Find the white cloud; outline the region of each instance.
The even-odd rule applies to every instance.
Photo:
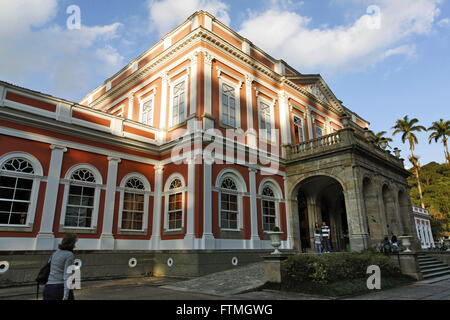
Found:
[[[107,78],[122,67],[123,59],[108,42],[118,36],[118,30],[121,26],[120,22],[101,26],[86,26],[82,24],[81,29],[68,30],[64,23],[63,27],[53,24],[53,19],[58,11],[57,0],[44,0],[40,1],[29,0],[1,1],[0,6],[0,79],[34,89],[46,92],[69,99],[75,100],[81,97],[98,84],[97,76]],[[14,22],[14,28],[4,26]],[[31,87],[28,83],[34,83]],[[60,9],[65,11],[65,7]]]
[[[426,34],[431,31],[434,21],[440,12],[438,8],[439,0],[375,0],[370,2],[380,8],[380,28],[374,28],[375,17],[373,13],[363,15],[350,25],[330,27],[315,28],[311,26],[312,19],[293,12],[285,10],[280,6],[273,6],[267,10],[260,13],[253,13],[248,20],[243,23],[239,32],[274,57],[283,59],[303,72],[333,72],[343,70],[362,70],[394,54],[414,55],[415,51],[414,45],[409,43],[412,36]],[[360,4],[366,2],[358,0]]]
[[[167,33],[184,21],[195,12],[199,10],[207,11],[213,15],[222,22],[228,25],[230,22],[230,18],[227,11],[228,9],[228,5],[220,0],[182,0],[184,1],[176,0],[149,0],[148,2],[150,25],[151,30],[157,30],[161,36]]]

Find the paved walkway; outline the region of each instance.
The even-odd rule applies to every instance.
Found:
[[[82,283],[82,289],[75,291],[76,300],[227,300],[231,299],[236,300],[317,300],[330,298],[290,292],[285,292],[270,290],[258,290],[263,283],[264,275],[264,263],[257,263],[189,280],[166,278],[135,278],[115,280],[89,281]],[[344,300],[450,300],[450,279],[430,284],[423,282],[416,282],[406,286],[380,291],[376,290],[368,294],[348,298]],[[35,300],[36,286],[26,286],[28,287],[0,288],[0,300]],[[42,299],[42,285],[40,297]]]
[[[265,267],[264,262],[260,262],[208,275],[185,281],[174,283],[168,285],[162,286],[162,288],[179,291],[188,292],[193,292],[216,295],[229,296],[245,292],[257,290],[259,288],[265,283]]]
[[[450,300],[450,279],[430,284],[423,282],[416,282],[412,284],[395,288],[379,291],[375,291],[371,293],[359,296],[348,298],[350,300]]]

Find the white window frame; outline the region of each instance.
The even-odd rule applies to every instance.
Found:
[[[149,206],[149,198],[151,194],[151,187],[149,182],[147,178],[143,175],[139,173],[128,173],[122,180],[119,186],[118,190],[120,193],[119,207],[118,224],[119,230],[125,232],[133,232],[146,231],[148,226]],[[124,196],[125,192],[131,193],[144,194],[144,208],[142,222],[142,227],[140,230],[134,229],[122,229],[122,221],[124,202]],[[133,178],[139,179],[144,185],[144,190],[126,188],[126,183]]]
[[[177,126],[187,121],[189,107],[188,103],[188,74],[185,74],[173,82],[169,81],[170,92],[169,95],[169,128]],[[184,115],[185,114],[184,120],[176,124],[173,123],[173,95],[174,87],[184,81],[185,109]]]
[[[258,112],[258,124],[260,141],[261,140],[271,143],[277,143],[276,139],[275,130],[275,114],[274,110],[276,101],[274,100],[271,101],[259,95],[257,96]],[[268,141],[266,134],[262,135],[261,122],[262,117],[261,116],[262,112],[261,111],[261,103],[263,103],[269,106],[270,112],[271,135],[271,139],[269,140]]]
[[[29,228],[33,226],[38,198],[40,185],[43,178],[43,168],[38,159],[30,154],[22,152],[11,152],[4,155],[0,157],[0,176],[2,175],[23,178],[31,178],[33,181],[32,190],[30,196],[30,203],[28,209],[26,221],[24,225],[20,224],[0,224],[0,227],[12,227]],[[32,164],[34,170],[34,174],[18,173],[6,170],[1,170],[1,169],[5,163],[14,158],[20,158],[24,159],[28,161]]]
[[[280,187],[276,181],[270,178],[266,178],[261,181],[258,193],[258,197],[262,200],[260,201],[261,219],[261,227],[264,233],[272,230],[264,230],[263,200],[271,201],[275,201],[275,226],[280,228],[280,202],[284,201],[282,200],[282,192]],[[263,191],[266,186],[270,187],[274,194],[274,197],[268,197],[263,195]]]
[[[233,169],[224,169],[218,176],[216,182],[216,188],[215,188],[218,192],[218,196],[219,201],[218,208],[219,229],[225,231],[239,231],[243,230],[243,195],[247,192],[246,188],[245,181],[239,172]],[[237,223],[237,229],[223,228],[221,226],[221,197],[223,193],[232,194],[237,195],[238,206]],[[221,188],[222,181],[227,178],[231,178],[235,183],[238,191],[234,191]]]
[[[101,175],[97,168],[89,164],[84,163],[72,166],[66,173],[64,180],[62,181],[65,186],[64,189],[62,209],[60,220],[60,225],[63,229],[72,230],[95,230],[97,227],[100,202],[101,189],[104,189],[102,176]],[[90,227],[83,227],[65,226],[65,219],[67,208],[70,186],[72,185],[77,185],[95,188],[94,199],[94,208],[92,214]],[[71,178],[72,174],[79,169],[86,169],[92,172],[96,180],[96,183],[74,182]]]
[[[322,137],[326,135],[325,128],[325,124],[322,124],[322,126],[317,123],[318,122],[317,119],[315,119],[314,124],[314,134],[315,138],[318,138]],[[320,129],[322,134],[320,135],[322,136],[317,136],[317,128],[319,128]]]
[[[154,113],[155,105],[155,93],[152,93],[152,94],[141,100],[140,101],[139,122],[150,126],[153,126],[154,121],[154,117],[155,111]],[[151,112],[152,116],[151,119],[151,123],[145,123],[143,122],[143,118],[144,104],[150,100],[152,101],[152,105],[151,108],[152,108]]]
[[[234,128],[241,128],[241,120],[240,99],[240,89],[242,85],[242,82],[238,83],[232,81],[220,75],[219,76],[219,109],[220,115],[219,117],[221,124]],[[235,89],[235,126],[231,126],[230,124],[225,124],[223,121],[223,105],[222,100],[223,88],[223,84],[225,84]]]
[[[187,190],[187,185],[186,187],[185,181],[182,175],[178,173],[174,173],[167,178],[166,183],[164,189],[165,190],[163,194],[164,196],[165,207],[164,212],[164,231],[180,231],[184,229],[185,223],[185,198]],[[181,228],[169,229],[169,196],[172,194],[176,194],[178,193],[182,193],[182,224]],[[171,184],[175,179],[179,179],[182,183],[182,187],[174,189],[169,189]]]
[[[292,121],[294,128],[294,139],[295,137],[295,130],[298,130],[299,126],[295,124],[295,117],[299,118],[301,122],[301,128],[302,140],[299,139],[299,143],[305,142],[306,141],[305,136],[305,119],[297,113],[293,112]]]

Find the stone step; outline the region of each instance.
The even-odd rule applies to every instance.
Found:
[[[435,260],[436,261],[420,262],[419,261],[419,266],[422,267],[427,267],[433,265],[441,265],[442,263],[442,262]]]
[[[419,255],[418,260],[419,261],[423,261],[436,260],[436,258],[430,257],[420,257]]]
[[[425,265],[419,265],[420,269],[423,270],[427,270],[431,268],[440,267],[447,267],[447,265],[444,265],[446,264],[436,262],[436,263],[429,264]]]
[[[425,283],[430,284],[445,280],[450,279],[450,274],[445,275],[441,276],[440,276],[428,279],[423,280],[422,282]]]
[[[424,274],[424,275],[429,273],[438,272],[436,271],[450,270],[450,267],[446,265],[441,265],[437,267],[433,267],[421,269],[422,274]]]
[[[436,272],[423,274],[423,278],[426,279],[434,277],[442,276],[446,275],[450,275],[450,269],[445,270]]]

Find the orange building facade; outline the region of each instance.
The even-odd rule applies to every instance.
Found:
[[[272,247],[266,232],[278,227],[283,234],[281,249],[293,249],[298,241],[298,224],[289,212],[290,187],[286,178],[287,146],[320,143],[322,137],[333,137],[344,128],[342,114],[349,116],[352,124],[362,130],[369,127],[367,122],[343,106],[319,75],[303,75],[282,61],[274,59],[207,13],[200,10],[76,104],[0,81],[0,250],[50,250],[55,248],[66,232],[75,232],[79,238],[77,249],[96,250],[146,250],[267,249]]]

